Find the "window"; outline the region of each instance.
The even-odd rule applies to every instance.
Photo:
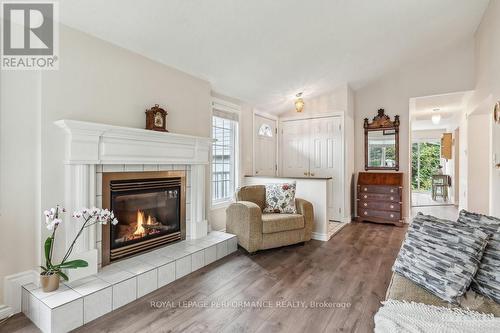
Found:
[[[232,120],[216,116],[213,116],[213,130],[212,134],[214,141],[212,149],[212,203],[215,204],[223,203],[232,200],[235,187],[236,162],[237,122]]]
[[[271,138],[273,137],[272,128],[267,124],[262,124],[259,129],[258,134],[260,136],[271,137]]]
[[[432,187],[432,175],[437,173],[441,160],[440,154],[441,152],[441,146],[439,140],[428,139],[430,140],[421,140],[412,144],[412,190],[426,192],[430,191]]]

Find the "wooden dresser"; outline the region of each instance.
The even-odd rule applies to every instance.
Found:
[[[365,221],[380,223],[391,224],[403,226],[402,205],[403,181],[403,173],[397,172],[386,173],[364,172],[358,173],[357,192],[357,215],[356,219],[358,222]]]

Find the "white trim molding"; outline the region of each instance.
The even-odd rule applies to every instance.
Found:
[[[13,315],[14,313],[11,307],[4,305],[0,305],[0,321],[5,319]]]
[[[325,242],[329,240],[328,234],[315,232],[312,232],[312,239],[320,241],[325,241]]]
[[[191,175],[190,181],[191,185],[190,196],[187,200],[191,203],[189,213],[190,219],[186,224],[186,238],[191,239],[201,238],[207,235],[208,227],[205,208],[206,176],[212,142],[211,138],[177,134],[72,120],[59,120],[54,123],[66,132],[65,150],[65,198],[64,207],[69,211],[75,210],[96,205],[96,195],[99,190],[97,185],[96,168],[105,165],[130,165],[158,165],[163,164],[189,166]],[[89,261],[89,267],[68,271],[69,280],[74,280],[97,273],[99,260],[96,242],[97,227],[93,226],[84,233],[75,246],[72,255]],[[66,234],[66,248],[80,227],[75,223],[67,223]]]
[[[310,114],[304,113],[297,113],[296,115],[292,116],[288,116],[279,118],[279,122],[298,120],[313,119],[322,118],[346,116],[344,111],[331,111],[333,112],[315,113]]]
[[[6,310],[2,309],[2,316],[5,312],[7,318],[11,313],[14,314],[21,312],[22,308],[22,286],[32,283],[36,285],[38,284],[38,279],[39,273],[34,270],[29,270],[23,272],[7,276],[4,279],[4,298],[5,304],[10,308],[10,313]]]
[[[239,114],[241,111],[241,107],[238,105],[227,101],[216,97],[212,97],[212,109],[214,109],[226,112],[235,113]]]

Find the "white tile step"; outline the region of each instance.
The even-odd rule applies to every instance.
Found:
[[[42,289],[31,283],[23,286],[22,305],[22,311],[42,332],[49,333],[67,332],[77,328],[108,313],[209,264],[226,256],[237,250],[237,239],[235,235],[222,232],[212,231],[205,237],[194,240],[186,240],[170,245],[127,259],[109,265],[100,270],[97,275],[62,284],[58,290],[48,293],[43,292]]]

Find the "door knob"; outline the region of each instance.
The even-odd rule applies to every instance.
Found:
[[[304,176],[307,176],[309,174],[306,172],[304,172]]]
[[[313,173],[309,174],[312,176],[315,176],[315,174]]]

